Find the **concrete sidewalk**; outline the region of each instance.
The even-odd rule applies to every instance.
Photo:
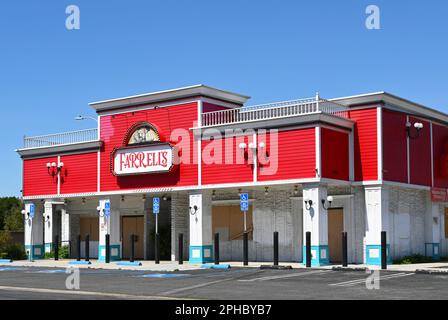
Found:
[[[74,267],[96,269],[119,270],[131,270],[168,272],[179,271],[194,270],[201,269],[202,264],[191,264],[186,261],[180,266],[178,262],[168,261],[161,261],[159,265],[152,261],[140,261],[142,266],[128,266],[118,265],[116,261],[108,264],[95,260],[91,260],[91,264],[71,265],[74,260],[62,260],[56,261],[48,260],[36,260],[32,262],[27,260],[15,261],[11,263],[4,263],[0,262],[0,266],[19,267],[34,267],[61,268]],[[438,263],[413,264],[405,265],[388,265],[388,271],[411,272],[426,271],[435,273],[448,272],[448,262],[442,262]],[[337,270],[346,271],[379,270],[381,266],[357,265],[350,264],[346,269],[339,265],[334,265],[318,267],[314,269]],[[265,262],[251,262],[244,268],[259,268],[262,266],[271,266],[273,263]],[[293,263],[281,262],[279,266],[289,266],[295,269],[305,269],[306,267],[301,263]],[[232,267],[244,267],[242,262],[238,261],[224,262],[220,264],[228,264]]]

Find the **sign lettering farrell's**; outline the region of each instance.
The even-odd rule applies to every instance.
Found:
[[[113,154],[113,173],[118,176],[125,175],[164,172],[169,172],[173,165],[173,150],[171,145],[167,143],[162,143],[160,144],[148,145],[136,147],[127,147],[115,150]]]

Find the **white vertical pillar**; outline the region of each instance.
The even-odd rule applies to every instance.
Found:
[[[387,188],[383,186],[365,187],[366,222],[365,239],[365,263],[371,265],[381,265],[381,232],[383,231],[387,232],[387,251],[388,263],[391,263],[390,246],[392,237],[389,226],[389,193]]]
[[[328,233],[328,216],[327,212],[322,205],[322,199],[327,199],[327,188],[325,185],[313,184],[304,184],[303,187],[303,244],[303,261],[306,265],[306,233],[311,231],[311,240],[312,266],[320,266],[329,264]]]
[[[25,245],[25,250],[29,258],[33,259],[39,259],[43,258],[44,252],[43,238],[42,211],[43,209],[41,205],[36,203],[25,203],[25,233],[24,237]],[[31,217],[31,213],[34,209],[34,217]]]
[[[189,263],[204,263],[213,261],[212,248],[212,200],[211,193],[208,191],[192,192],[189,197],[190,229],[190,240]]]
[[[431,257],[435,260],[440,260],[440,237],[441,239],[440,230],[440,207],[439,203],[432,202],[429,196],[427,201],[429,201],[430,205],[425,215],[425,256]]]
[[[105,243],[106,234],[110,234],[110,260],[113,261],[121,260],[121,253],[120,230],[120,203],[119,199],[112,198],[110,199],[106,199],[100,200],[99,207],[99,244],[98,259],[101,261],[105,261],[106,254],[106,250]]]
[[[68,246],[70,242],[70,217],[65,206],[61,208],[61,240],[62,246]]]
[[[54,223],[53,214],[53,203],[50,201],[46,201],[44,204],[44,210],[43,214],[44,224],[44,247],[45,253],[48,253],[52,251],[53,239],[53,232],[54,228],[53,223]]]

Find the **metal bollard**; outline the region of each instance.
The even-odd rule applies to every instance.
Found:
[[[78,235],[77,244],[77,261],[80,261],[81,259],[81,235]]]
[[[54,240],[53,247],[54,245],[54,260],[57,261],[59,260],[59,236],[57,235],[55,235]]]
[[[130,262],[134,262],[135,254],[135,248],[134,241],[135,243],[135,238],[134,234],[131,234],[130,237],[131,250],[130,257]]]
[[[312,258],[311,249],[311,232],[306,232],[306,266],[307,268],[311,268],[312,264],[311,262]]]
[[[156,233],[155,236],[155,264],[160,264],[160,237],[159,233]]]
[[[89,261],[90,259],[90,237],[88,233],[85,238],[85,261]]]
[[[248,232],[246,231],[243,236],[243,264],[244,266],[248,266]]]
[[[387,235],[385,231],[382,231],[381,234],[381,268],[384,270],[388,269],[387,268]]]
[[[219,252],[219,233],[215,233],[214,240],[214,263],[215,265],[219,265],[220,261]]]
[[[183,234],[181,233],[179,234],[178,253],[178,261],[180,265],[183,264]]]
[[[273,248],[274,254],[273,252],[274,262],[274,266],[278,266],[279,264],[279,260],[278,243],[278,232],[274,232],[273,237]]]
[[[347,244],[348,246],[347,239],[347,232],[342,232],[342,263],[343,267],[347,267],[348,265],[348,253]]]
[[[105,261],[106,263],[110,263],[110,236],[111,235],[107,234],[105,236]]]

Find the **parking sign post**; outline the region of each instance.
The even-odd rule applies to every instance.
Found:
[[[244,215],[244,224],[243,245],[243,265],[246,266],[248,265],[248,242],[247,221],[247,212],[249,209],[249,198],[248,193],[241,193],[240,198],[240,208]]]
[[[158,197],[154,197],[153,200],[153,213],[155,216],[155,263],[158,264],[160,263],[160,242],[159,244],[160,238],[158,232],[158,215],[160,211],[160,198]]]

